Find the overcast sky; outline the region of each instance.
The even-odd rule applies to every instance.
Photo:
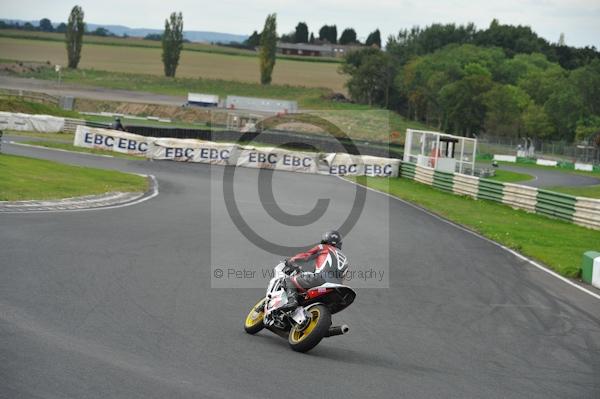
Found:
[[[46,17],[55,22],[65,21],[73,5],[78,4],[83,7],[86,21],[90,23],[123,25],[133,28],[151,28],[162,29],[165,17],[172,11],[183,11],[185,29],[244,34],[249,34],[255,29],[260,30],[268,13],[276,12],[278,16],[278,33],[286,33],[292,30],[298,21],[306,21],[310,30],[316,32],[324,24],[337,24],[339,34],[344,27],[354,27],[360,38],[365,38],[373,29],[380,28],[384,38],[402,28],[409,28],[415,25],[425,26],[436,22],[447,23],[452,22],[461,23],[474,22],[478,28],[487,27],[494,17],[502,23],[529,25],[541,36],[552,42],[558,41],[560,33],[564,32],[567,44],[574,46],[593,45],[600,49],[600,0],[490,0],[483,2],[460,0],[443,1],[425,0],[215,0],[81,0],[77,2],[60,0],[0,0],[2,18],[37,20]]]

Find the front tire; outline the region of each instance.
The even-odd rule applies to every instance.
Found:
[[[249,334],[256,334],[264,328],[264,314],[265,298],[262,298],[257,304],[252,307],[245,320],[244,326],[244,330]],[[258,308],[261,311],[257,311]]]
[[[328,308],[322,305],[311,306],[307,311],[312,319],[304,329],[299,329],[299,325],[294,325],[290,331],[288,339],[289,345],[294,351],[301,352],[306,352],[310,350],[320,343],[321,340],[326,336],[331,325],[331,314]]]

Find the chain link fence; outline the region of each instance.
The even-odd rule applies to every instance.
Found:
[[[541,157],[558,160],[573,162],[591,163],[596,165],[600,164],[600,147],[596,145],[591,145],[583,143],[579,144],[570,143],[563,141],[556,141],[533,139],[517,138],[493,136],[487,136],[478,137],[479,154],[501,154],[522,156]]]

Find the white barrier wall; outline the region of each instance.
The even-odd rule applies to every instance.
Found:
[[[148,145],[155,139],[115,130],[96,128],[92,128],[85,126],[78,126],[74,138],[74,145],[80,147],[113,151],[125,154],[140,156],[146,156]]]
[[[592,172],[593,170],[593,166],[594,165],[590,164],[574,163],[576,164],[574,166],[575,170],[587,171]]]
[[[188,139],[180,139],[158,138],[150,142],[146,156],[151,159],[206,163],[224,165],[228,165],[229,159],[234,149],[235,145],[229,144],[225,144]]]
[[[516,163],[517,161],[517,156],[505,155],[494,154],[493,160],[497,161],[510,162]]]
[[[235,165],[240,167],[263,168],[306,173],[334,175],[360,175],[390,177],[397,177],[401,160],[369,156],[351,155],[343,153],[327,153],[299,152],[270,147],[258,147],[191,139],[152,138],[113,130],[78,126],[73,145],[88,148],[93,148],[147,157],[151,159],[206,163],[222,165]]]
[[[536,162],[537,165],[548,166],[557,166],[558,162],[553,160],[537,159]]]
[[[47,115],[33,115],[17,113],[4,112],[0,112],[0,130],[31,131],[45,133],[56,133],[63,130],[65,123],[65,118],[56,117]]]

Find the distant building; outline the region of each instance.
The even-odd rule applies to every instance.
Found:
[[[312,56],[317,57],[344,57],[349,51],[365,48],[361,45],[350,45],[328,44],[330,43],[321,44],[291,43],[277,42],[277,53],[285,55]]]
[[[292,113],[297,112],[298,106],[296,101],[275,99],[261,98],[247,97],[228,95],[225,101],[225,107],[230,110],[245,110],[270,113]]]
[[[215,107],[219,106],[219,96],[210,94],[192,93],[188,93],[188,97],[186,105],[190,106]]]

